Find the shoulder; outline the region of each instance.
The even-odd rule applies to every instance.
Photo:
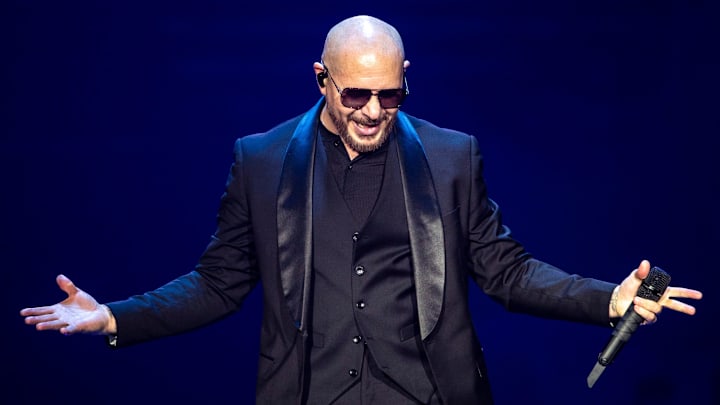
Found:
[[[251,134],[240,137],[235,142],[235,149],[236,153],[241,150],[247,153],[252,154],[258,152],[268,152],[269,149],[278,148],[283,148],[288,143],[294,132],[294,131],[303,115],[298,115],[279,124],[265,132]]]
[[[441,127],[434,124],[429,121],[408,114],[404,114],[410,121],[413,126],[418,133],[429,134],[440,134],[449,136],[453,137],[464,138],[470,137],[471,135],[460,131],[448,128]]]
[[[299,136],[312,136],[317,127],[316,121],[323,105],[324,99],[320,98],[316,104],[307,111],[283,122],[265,132],[248,135],[240,138],[236,141],[235,148],[236,157],[240,153],[252,155],[263,155],[267,156],[273,152],[284,151],[296,131],[300,131]]]
[[[427,153],[440,153],[444,154],[453,153],[461,153],[465,154],[477,148],[477,142],[474,136],[464,132],[448,128],[440,127],[426,120],[405,114],[408,119],[417,133],[423,146]]]

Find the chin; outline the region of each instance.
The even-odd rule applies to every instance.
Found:
[[[371,152],[378,149],[380,147],[385,143],[388,137],[386,132],[384,131],[380,133],[369,139],[355,135],[350,135],[351,141],[352,141],[351,146],[356,152],[362,153]]]

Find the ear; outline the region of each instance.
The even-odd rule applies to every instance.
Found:
[[[325,81],[327,78],[327,72],[323,64],[319,62],[314,62],[313,67],[316,77],[318,85],[322,94],[325,95]]]

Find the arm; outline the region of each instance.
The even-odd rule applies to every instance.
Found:
[[[126,346],[139,342],[189,331],[216,321],[238,310],[247,296],[260,279],[257,268],[254,236],[247,199],[242,143],[242,139],[236,142],[235,158],[218,211],[216,231],[194,270],[153,291],[131,297],[127,300],[107,303],[117,321],[117,346]]]
[[[151,292],[131,297],[126,300],[101,305],[90,295],[74,286],[70,280],[63,276],[58,276],[58,286],[68,294],[68,299],[51,306],[22,309],[21,315],[26,317],[26,323],[33,325],[39,330],[58,330],[64,334],[84,333],[97,334],[118,334],[117,346],[121,346],[155,338],[180,333],[210,323],[238,309],[259,278],[256,267],[253,234],[246,202],[243,179],[241,142],[237,141],[235,154],[236,158],[221,203],[217,219],[217,230],[195,270]]]
[[[512,311],[522,312],[538,316],[607,325],[611,319],[621,317],[632,302],[637,304],[636,310],[649,323],[654,322],[663,307],[693,315],[695,308],[672,298],[684,298],[699,299],[703,296],[699,291],[677,287],[669,287],[658,302],[636,297],[637,291],[651,267],[646,260],[619,285],[566,273],[551,265],[532,258],[519,243],[512,238],[509,229],[502,224],[500,212],[496,204],[488,198],[482,173],[482,162],[476,141],[473,137],[470,156],[472,171],[469,224],[469,243],[473,277],[488,295]]]
[[[616,284],[569,274],[549,264],[536,259],[517,241],[513,238],[509,229],[503,223],[498,205],[488,197],[482,170],[482,159],[475,139],[471,138],[468,153],[469,178],[468,225],[468,248],[471,276],[487,295],[502,305],[508,310],[546,318],[558,319],[602,325],[609,325],[608,304]]]

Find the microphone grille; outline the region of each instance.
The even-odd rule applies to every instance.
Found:
[[[660,268],[658,267],[652,267],[647,277],[643,281],[638,291],[637,295],[643,298],[649,299],[654,301],[658,301],[668,286],[671,278],[670,275]]]

